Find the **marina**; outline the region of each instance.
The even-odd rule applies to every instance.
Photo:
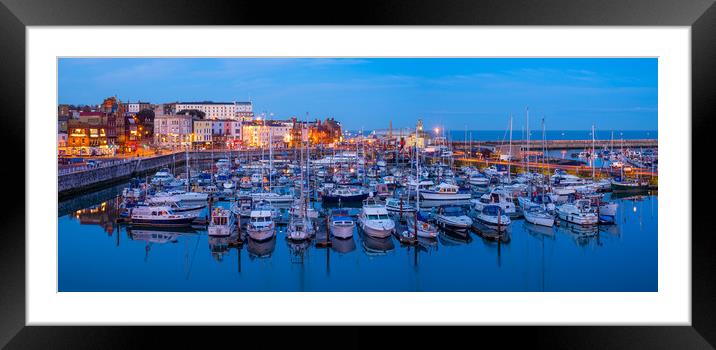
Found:
[[[209,159],[191,159],[184,151],[185,160],[160,168],[153,174],[137,177],[59,202],[60,291],[553,291],[651,291],[656,289],[657,186],[623,187],[639,178],[656,181],[636,171],[623,178],[610,178],[611,171],[597,172],[597,165],[577,171],[540,167],[541,161],[482,159],[491,166],[475,166],[456,155],[436,157],[414,147],[403,150],[404,162],[384,160],[391,150],[357,141],[360,152],[340,150],[321,152],[305,146],[293,151],[298,162],[278,162],[271,167],[250,165],[261,160],[260,152],[217,153]],[[600,155],[602,169],[626,157],[625,153],[613,159]],[[629,279],[615,281],[616,273]]]

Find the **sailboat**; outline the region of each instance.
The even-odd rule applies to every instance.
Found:
[[[436,238],[438,235],[438,231],[437,227],[428,221],[427,218],[423,217],[420,212],[420,187],[419,184],[416,188],[416,198],[414,216],[407,219],[407,233],[414,237],[431,238]],[[418,150],[417,144],[418,130],[416,126],[416,138],[415,149],[416,179],[420,179],[420,170]]]
[[[289,224],[287,232],[287,239],[294,241],[303,241],[308,239],[313,235],[314,229],[312,223],[309,218],[308,215],[307,199],[305,198],[303,170],[301,173],[300,187],[300,200],[298,204],[298,208],[295,208],[294,215],[291,215],[289,219]],[[301,161],[303,164],[303,151],[301,151]],[[308,162],[306,165],[307,170],[306,173],[308,174],[309,169]],[[303,135],[301,145],[303,146]]]

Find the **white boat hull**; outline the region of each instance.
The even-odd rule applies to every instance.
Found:
[[[600,215],[615,216],[617,211],[618,205],[617,203],[609,203],[607,204],[601,204],[599,207],[599,211]]]
[[[355,224],[349,225],[337,225],[331,224],[330,227],[331,232],[333,236],[339,238],[343,238],[343,239],[352,237],[355,226]]]
[[[471,194],[467,193],[442,194],[441,193],[423,192],[421,190],[420,194],[422,199],[429,200],[468,200],[472,198]]]
[[[273,237],[275,233],[274,226],[262,228],[254,228],[250,226],[247,229],[248,234],[253,240],[260,241],[267,240]]]
[[[477,215],[477,220],[486,225],[503,227],[507,226],[511,224],[511,220],[507,216],[503,215],[499,217],[495,216],[486,215],[481,213]]]
[[[418,222],[417,227],[417,236],[423,238],[436,238],[439,232],[435,227],[427,223]],[[414,222],[409,222],[407,226],[409,234],[414,235],[415,233],[415,226]]]
[[[439,226],[445,229],[456,230],[466,230],[472,226],[472,220],[465,216],[462,216],[455,218],[449,216],[439,215],[436,217],[436,221]]]
[[[211,236],[220,236],[224,237],[226,236],[230,236],[233,230],[233,227],[229,226],[209,226],[208,229],[208,235]]]
[[[379,238],[386,238],[390,236],[395,228],[394,224],[382,223],[375,224],[367,221],[361,221],[361,227],[366,234],[372,237]]]
[[[565,221],[576,224],[581,225],[595,225],[598,221],[598,217],[595,215],[582,215],[574,213],[563,212],[558,210],[558,214],[559,218]]]
[[[553,226],[555,221],[554,218],[550,217],[549,218],[537,215],[533,215],[529,212],[525,211],[527,212],[524,212],[524,217],[526,221],[532,224],[549,227]]]

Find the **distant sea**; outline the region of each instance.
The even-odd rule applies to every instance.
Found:
[[[494,141],[509,140],[509,133],[504,130],[467,130],[467,134],[464,130],[448,130],[445,135],[450,141],[463,141],[472,139],[472,141]],[[591,140],[591,130],[546,130],[545,135],[546,140]],[[654,130],[630,130],[620,131],[614,130],[613,135],[615,142],[622,139],[626,140],[641,139],[658,139],[658,131]],[[601,140],[610,140],[612,137],[612,130],[596,130],[596,139]],[[513,130],[512,137],[513,140],[519,140],[526,139],[526,133],[521,130]],[[530,133],[530,140],[542,140],[542,130],[532,130]],[[368,135],[373,131],[364,131],[364,135]],[[352,134],[356,134],[360,131],[351,131]]]

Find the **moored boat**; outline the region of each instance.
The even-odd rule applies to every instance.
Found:
[[[182,213],[175,213],[169,206],[139,206],[131,209],[129,215],[131,225],[146,226],[171,227],[183,227],[190,226],[197,216],[196,214]]]
[[[494,227],[502,228],[511,224],[510,218],[506,215],[501,207],[493,204],[484,206],[482,210],[478,212],[475,218],[482,223],[489,226]]]
[[[436,216],[435,214],[435,219],[438,226],[444,229],[455,231],[466,231],[472,224],[472,219],[463,213],[462,207],[454,206],[446,206],[442,207],[439,207]]]
[[[236,222],[235,215],[228,209],[220,207],[217,207],[212,210],[210,223],[209,224],[207,233],[211,236],[230,236],[236,228]]]
[[[331,234],[335,237],[344,239],[352,237],[354,229],[356,225],[354,220],[350,217],[348,211],[344,209],[335,209],[331,211],[329,225]]]
[[[247,230],[249,237],[257,241],[263,241],[272,238],[275,234],[275,224],[273,220],[271,211],[267,210],[252,210],[250,214]]]
[[[378,204],[374,201],[366,200],[363,205],[361,213],[359,217],[359,223],[364,232],[369,236],[379,238],[385,238],[390,236],[395,229],[395,223],[389,216],[388,212],[384,205]]]
[[[598,223],[598,216],[591,207],[589,200],[578,200],[573,203],[566,203],[555,208],[559,218],[570,223],[581,225],[594,225]]]
[[[472,198],[470,193],[463,193],[459,192],[459,187],[455,185],[450,184],[443,182],[438,185],[426,190],[420,190],[421,198],[428,200],[463,200]]]
[[[538,206],[531,206],[533,207],[526,208],[523,213],[525,220],[530,223],[537,225],[551,227],[554,225],[555,219],[552,215],[542,208]]]

